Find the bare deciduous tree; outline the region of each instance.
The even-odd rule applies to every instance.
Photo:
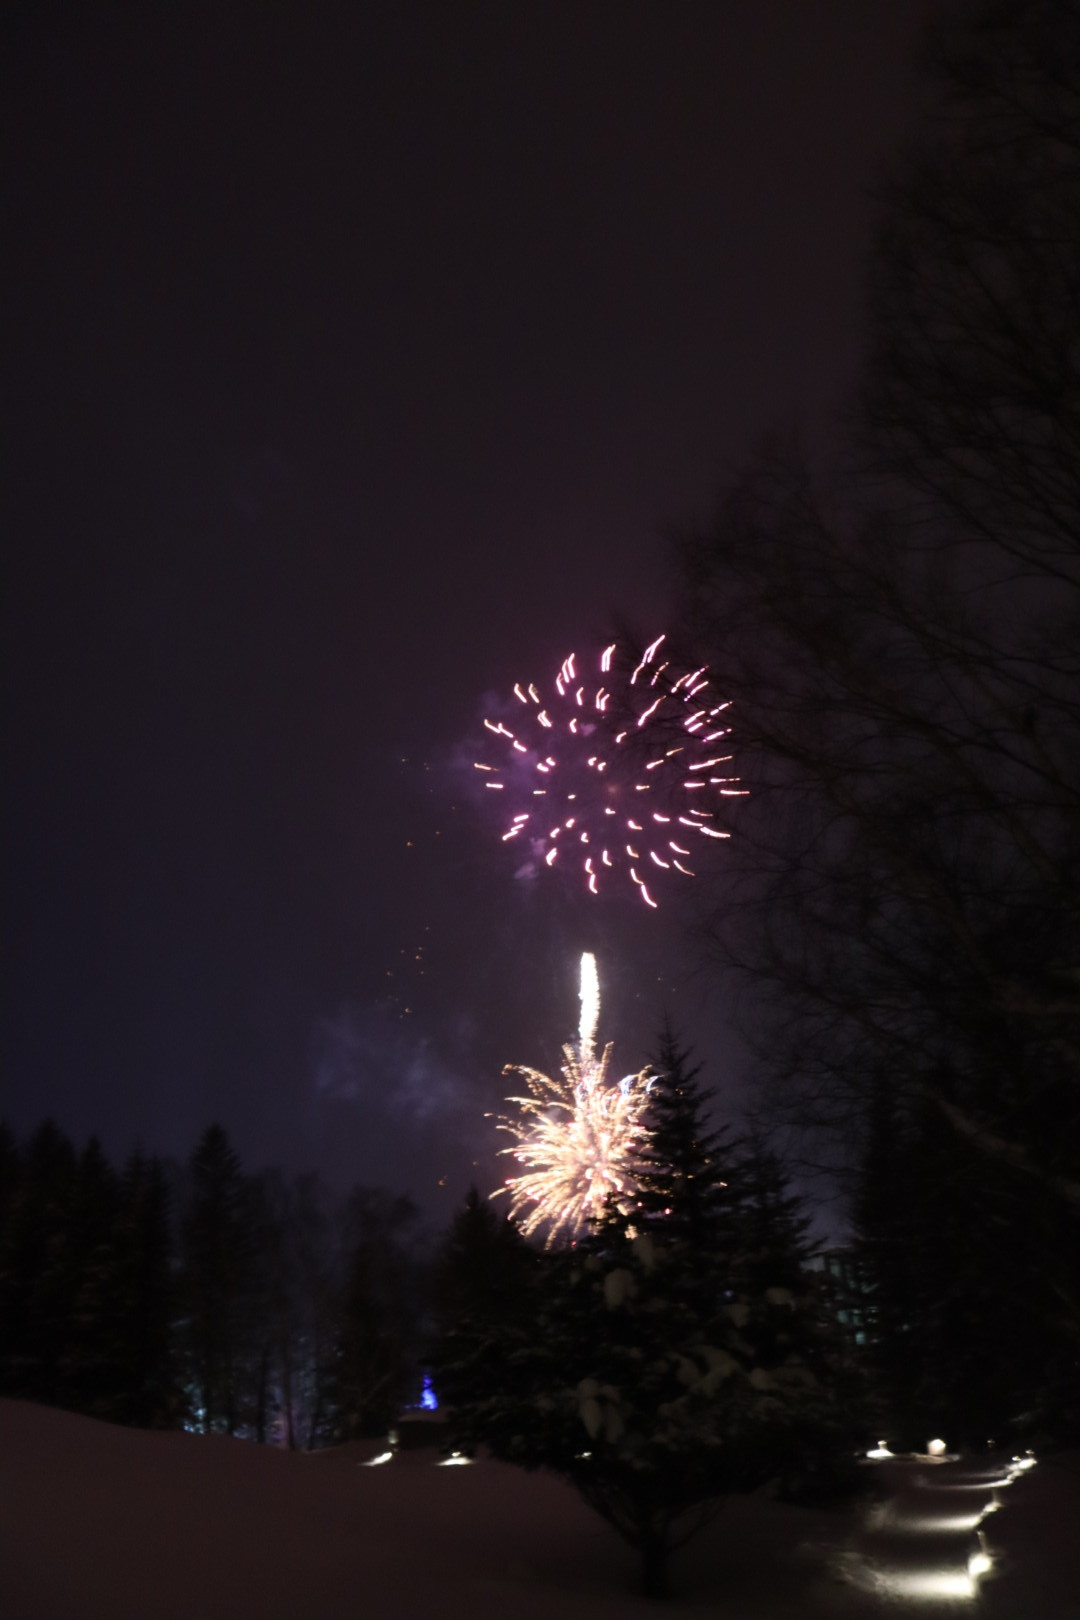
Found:
[[[710,936],[719,956],[767,994],[762,1049],[787,1116],[826,1129],[842,1157],[865,1140],[876,1099],[888,1092],[901,1128],[933,1110],[1011,1210],[1025,1197],[1058,1210],[1060,1239],[1042,1245],[1037,1261],[1046,1319],[1080,1334],[1077,1272],[1080,1196],[1080,12],[1055,0],[985,0],[950,13],[930,37],[930,60],[943,88],[938,118],[883,192],[883,218],[871,268],[867,368],[850,424],[855,452],[845,473],[819,481],[792,446],[769,446],[725,500],[712,527],[682,545],[688,623],[733,702],[740,763],[754,790],[738,823],[741,870],[720,897]]]

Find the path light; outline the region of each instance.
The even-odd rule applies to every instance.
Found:
[[[927,1442],[927,1454],[933,1457],[940,1457],[944,1455],[947,1449],[945,1440],[939,1439],[932,1439]]]
[[[877,1446],[866,1453],[867,1458],[878,1460],[890,1458],[895,1455],[888,1447],[887,1441],[883,1439],[878,1441]]]
[[[465,1456],[459,1451],[453,1451],[450,1456],[442,1460],[437,1466],[459,1466],[470,1465],[474,1459]]]
[[[387,1463],[393,1459],[394,1454],[392,1450],[387,1450],[364,1462],[361,1466],[371,1467]]]

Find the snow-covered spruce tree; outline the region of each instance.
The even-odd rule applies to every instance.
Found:
[[[684,1133],[695,1170],[664,1163],[653,1143],[650,1187],[642,1196],[655,1210],[613,1210],[577,1246],[537,1255],[528,1309],[471,1337],[467,1353],[441,1367],[442,1391],[449,1406],[453,1443],[469,1451],[483,1444],[499,1459],[553,1472],[567,1480],[639,1555],[642,1591],[656,1597],[667,1593],[669,1556],[704,1524],[724,1495],[750,1490],[782,1475],[810,1436],[837,1430],[836,1412],[827,1388],[799,1352],[779,1344],[769,1325],[775,1311],[795,1319],[798,1298],[778,1284],[751,1298],[739,1289],[736,1225],[724,1201],[719,1159],[697,1157],[706,1133]],[[673,1123],[680,1107],[702,1124],[704,1103],[681,1054],[668,1079],[683,1100],[669,1109]]]
[[[729,1130],[710,1126],[710,1094],[699,1078],[702,1073],[665,1019],[658,1041],[648,1116],[649,1134],[636,1171],[638,1195],[632,1218],[636,1230],[651,1231],[674,1262],[672,1286],[682,1288],[705,1320],[714,1308],[717,1294],[753,1323],[752,1340],[758,1366],[805,1365],[822,1388],[842,1397],[846,1417],[835,1404],[830,1418],[823,1407],[789,1427],[775,1473],[782,1492],[790,1497],[832,1492],[850,1485],[850,1460],[847,1445],[865,1403],[863,1377],[854,1366],[839,1323],[809,1263],[813,1254],[808,1223],[781,1160],[756,1133],[733,1142]]]

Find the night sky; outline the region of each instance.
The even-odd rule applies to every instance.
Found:
[[[224,1123],[251,1169],[268,1161],[410,1191],[437,1214],[476,1176],[489,1187],[503,1062],[553,1063],[576,1024],[576,952],[597,948],[620,1071],[639,1065],[666,1006],[732,1107],[745,1090],[721,988],[694,969],[688,902],[653,913],[520,879],[471,789],[468,767],[486,696],[553,672],[567,651],[603,644],[617,615],[651,636],[664,629],[671,586],[663,531],[706,516],[721,482],[771,426],[820,432],[855,367],[870,186],[920,104],[910,61],[922,0],[480,0],[80,6],[42,1],[6,6],[7,298],[7,792],[4,1110],[20,1134],[51,1113],[73,1136],[185,1155],[207,1122]]]

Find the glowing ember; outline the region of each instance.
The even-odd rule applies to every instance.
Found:
[[[581,959],[579,1043],[566,1045],[559,1078],[552,1078],[534,1069],[509,1065],[503,1073],[521,1075],[528,1088],[528,1095],[508,1098],[520,1109],[516,1118],[501,1117],[498,1127],[513,1136],[515,1145],[502,1151],[513,1156],[523,1169],[498,1190],[511,1195],[511,1210],[527,1236],[546,1228],[546,1246],[579,1235],[612,1195],[617,1199],[633,1190],[631,1165],[645,1135],[642,1117],[650,1081],[648,1068],[611,1085],[606,1080],[613,1046],[609,1043],[598,1058],[594,1039],[599,1017],[599,990],[595,958],[587,953]]]
[[[716,699],[705,666],[677,673],[672,660],[662,656],[663,635],[648,646],[638,662],[618,659],[616,642],[601,653],[596,676],[578,670],[575,653],[565,658],[549,692],[518,682],[512,690],[520,708],[507,719],[484,719],[494,757],[473,762],[487,790],[506,793],[503,841],[526,844],[533,864],[574,872],[594,895],[607,886],[631,887],[648,907],[657,906],[652,890],[669,872],[692,878],[694,839],[725,839],[731,834],[715,825],[720,800],[745,794],[730,770],[732,755],[724,751],[730,729],[723,718],[730,704]]]

